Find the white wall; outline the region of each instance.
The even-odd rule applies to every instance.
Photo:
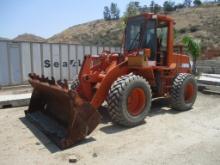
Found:
[[[10,83],[10,78],[9,67],[8,63],[9,65],[8,59],[9,61],[8,56],[7,43],[5,42],[0,42],[0,84],[4,86],[5,85],[11,84]]]
[[[96,54],[100,53],[104,50],[110,50],[113,52],[120,52],[120,47],[106,47],[89,45],[85,46],[86,45],[61,44],[35,43],[29,42],[18,42],[4,41],[0,41],[0,86],[17,85],[26,84],[28,79],[28,74],[32,72],[39,74],[44,74],[45,76],[50,78],[52,76],[56,79],[64,79],[71,80],[75,78],[81,67],[85,54]]]

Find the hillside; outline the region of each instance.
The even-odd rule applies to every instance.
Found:
[[[203,47],[211,47],[216,48],[220,47],[220,6],[216,6],[214,7],[210,7],[192,8],[188,8],[177,11],[174,12],[170,14],[175,20],[176,21],[176,25],[175,25],[177,32],[177,39],[175,40],[180,41],[181,37],[187,34],[194,36],[196,38],[201,39],[202,43],[203,43]]]
[[[206,7],[194,8],[190,8],[180,9],[176,11],[172,12],[168,14],[174,18],[176,22],[176,29],[177,33],[176,42],[179,42],[184,35],[189,34],[193,36],[202,40],[203,45],[204,49],[209,48],[216,48],[220,47],[220,6],[204,6]],[[71,27],[58,34],[55,35],[48,39],[49,42],[58,42],[75,43],[101,45],[114,45],[112,46],[121,45],[123,34],[122,21],[113,21],[98,20],[90,22],[74,26]]]
[[[71,27],[58,34],[55,35],[48,39],[49,42],[59,42],[57,43],[63,42],[67,43],[84,44],[105,45],[111,45],[113,46],[120,45],[121,41],[123,28],[120,28],[121,21],[113,21],[97,20],[90,22],[74,26]]]
[[[44,42],[47,40],[43,38],[42,37],[31,34],[25,33],[23,34],[19,35],[12,40],[17,41],[26,41],[30,42],[28,41],[33,42]]]

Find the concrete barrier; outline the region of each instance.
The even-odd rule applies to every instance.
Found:
[[[220,61],[218,60],[206,60],[202,61],[198,61],[197,64],[197,68],[198,72],[204,73],[215,74],[220,74]]]
[[[15,95],[17,94],[5,95],[0,95],[0,108],[7,108],[12,107],[27,106],[29,104],[31,96],[31,93],[27,93],[25,94],[19,94]]]

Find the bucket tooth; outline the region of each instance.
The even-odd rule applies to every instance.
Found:
[[[38,75],[36,75],[35,79],[40,81],[40,76]]]
[[[48,83],[51,85],[55,85],[56,84],[55,81],[54,77],[51,77],[51,80],[48,80]]]
[[[61,80],[57,80],[57,84],[61,86],[63,85],[62,81]]]
[[[56,83],[54,77],[51,77],[52,83],[52,85],[56,85]]]
[[[64,88],[67,89],[68,89],[68,82],[65,78],[64,80]]]
[[[48,77],[45,77],[43,80],[43,82],[48,83]]]
[[[34,74],[32,73],[30,73],[28,74],[29,78],[33,79],[34,78]]]
[[[47,82],[45,76],[43,74],[40,78],[40,81],[43,82]]]
[[[30,73],[29,76],[31,79],[36,79],[37,77],[38,76],[34,73]]]
[[[57,84],[60,88],[63,88],[64,84],[61,80],[59,80],[58,79]]]
[[[60,87],[64,89],[68,89],[68,84],[67,80],[61,81],[63,80],[58,80],[57,83]]]

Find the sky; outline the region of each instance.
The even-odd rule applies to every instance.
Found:
[[[45,38],[49,38],[55,34],[60,32],[71,26],[83,23],[94,20],[103,18],[103,10],[104,6],[108,5],[109,6],[111,2],[117,3],[122,15],[125,11],[127,4],[131,1],[123,0],[0,0],[0,37],[10,38],[11,39],[15,37],[20,34],[27,33],[31,33]],[[150,0],[139,0],[141,6],[147,4],[149,7]],[[155,2],[161,5],[165,2],[161,0],[155,0]],[[176,3],[182,2],[182,0],[177,0]]]

